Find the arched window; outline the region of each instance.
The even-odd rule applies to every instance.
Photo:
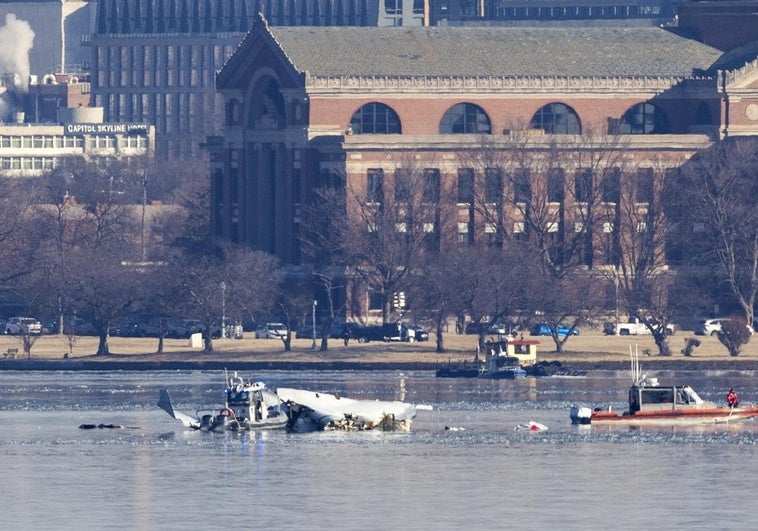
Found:
[[[469,103],[460,103],[451,107],[444,115],[440,123],[440,134],[491,134],[491,126],[489,118],[486,114],[479,106]]]
[[[226,111],[226,121],[227,125],[232,125],[232,126],[240,124],[240,102],[236,99],[232,99],[227,102]]]
[[[280,90],[279,84],[272,77],[266,76],[257,82],[255,87],[251,94],[249,99],[250,105],[247,117],[247,127],[254,129],[283,129],[286,125],[286,116],[284,100]]]
[[[668,128],[667,121],[664,114],[656,105],[649,103],[640,103],[628,109],[622,118],[619,128],[619,134],[663,134],[668,132]]]
[[[698,106],[695,117],[695,125],[712,125],[713,121],[712,114],[709,105],[703,100]]]
[[[351,117],[350,126],[353,134],[401,134],[401,126],[399,118],[396,112],[385,104],[373,102],[364,105]]]
[[[577,113],[570,107],[561,103],[550,103],[539,109],[532,118],[530,125],[531,129],[541,129],[547,134],[581,134],[581,126]]]

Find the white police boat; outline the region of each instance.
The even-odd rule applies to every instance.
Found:
[[[288,422],[287,406],[274,391],[270,390],[261,382],[244,381],[235,371],[232,376],[227,378],[227,385],[224,391],[225,395],[225,401],[223,406],[217,410],[198,410],[194,416],[179,411],[174,408],[166,388],[161,390],[158,405],[172,417],[180,421],[186,427],[193,429],[210,432],[221,431],[242,431],[285,428]]]

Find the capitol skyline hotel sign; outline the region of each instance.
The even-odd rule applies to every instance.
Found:
[[[145,123],[77,123],[73,124],[65,124],[64,129],[65,135],[108,135],[119,134],[123,135],[148,134],[149,129],[149,125]]]

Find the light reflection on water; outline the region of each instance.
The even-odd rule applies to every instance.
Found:
[[[623,529],[644,526],[702,529],[752,528],[754,509],[749,501],[754,476],[758,423],[679,428],[574,427],[568,421],[568,409],[575,403],[622,408],[629,377],[624,373],[592,373],[588,378],[554,378],[495,381],[436,379],[427,372],[268,372],[249,376],[273,386],[299,387],[359,398],[395,399],[435,405],[434,411],[420,411],[410,433],[339,433],[288,434],[282,431],[241,434],[189,433],[155,406],[159,387],[167,387],[178,407],[187,411],[219,405],[224,378],[216,372],[163,372],[143,373],[0,373],[1,460],[4,482],[0,529],[202,529],[227,526],[283,529]],[[662,382],[685,379],[705,398],[722,403],[728,387],[736,387],[744,403],[757,402],[752,373],[658,374]],[[513,428],[531,419],[550,426],[547,432],[533,433]],[[79,424],[122,424],[126,429],[79,430]]]

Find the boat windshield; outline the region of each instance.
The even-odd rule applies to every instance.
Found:
[[[673,403],[674,399],[674,392],[673,388],[645,388],[640,390],[641,402],[643,404]]]
[[[691,387],[687,386],[681,387],[655,387],[639,388],[640,400],[643,405],[672,403],[681,404],[703,404],[703,401]]]

